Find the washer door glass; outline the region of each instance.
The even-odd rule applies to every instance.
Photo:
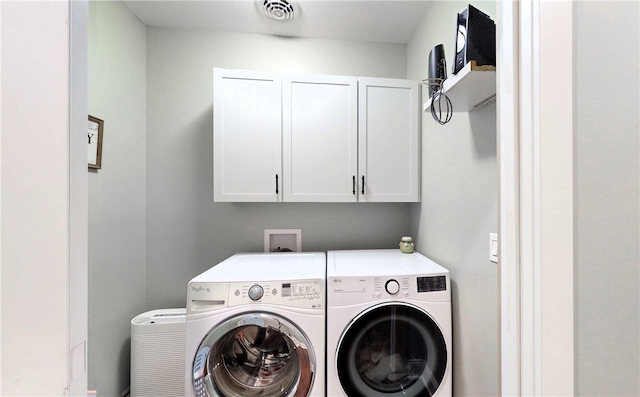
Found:
[[[447,364],[447,349],[445,339],[435,321],[425,312],[416,307],[405,304],[392,303],[377,306],[360,314],[349,326],[339,342],[337,354],[337,367],[339,380],[346,394],[351,397],[370,397],[375,395],[404,396],[432,396],[437,390],[443,379]]]
[[[193,365],[193,385],[197,396],[222,396],[226,397],[249,396],[287,396],[306,397],[311,388],[315,374],[315,357],[311,344],[305,334],[295,325],[285,318],[272,313],[254,312],[233,317],[215,326],[205,337],[199,347]]]

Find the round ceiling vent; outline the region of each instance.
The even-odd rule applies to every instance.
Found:
[[[264,0],[262,4],[263,9],[266,15],[271,18],[276,20],[283,21],[291,20],[294,16],[294,11],[293,6],[291,2],[287,0]]]

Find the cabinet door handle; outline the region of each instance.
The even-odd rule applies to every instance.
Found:
[[[362,188],[361,192],[363,196],[365,193],[365,177],[363,174],[362,179]]]
[[[354,196],[356,193],[356,177],[354,174],[352,181],[352,192]]]
[[[279,189],[278,174],[276,174],[275,177],[275,188],[276,186],[275,193],[278,194],[279,194]]]

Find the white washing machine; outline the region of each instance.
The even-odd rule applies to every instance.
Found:
[[[193,279],[189,282],[187,299],[185,389],[185,396],[263,397],[282,396],[325,396],[325,295],[326,253],[261,253],[257,254],[236,254]]]
[[[449,271],[419,253],[405,254],[395,250],[331,251],[327,252],[327,395],[331,397],[346,396],[352,397],[395,396],[443,397],[452,395],[452,321]]]

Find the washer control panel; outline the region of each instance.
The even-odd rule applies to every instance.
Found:
[[[302,281],[273,281],[249,283],[229,283],[229,306],[256,302],[292,306],[304,308],[319,309],[324,307],[324,285],[322,280],[304,280]]]

